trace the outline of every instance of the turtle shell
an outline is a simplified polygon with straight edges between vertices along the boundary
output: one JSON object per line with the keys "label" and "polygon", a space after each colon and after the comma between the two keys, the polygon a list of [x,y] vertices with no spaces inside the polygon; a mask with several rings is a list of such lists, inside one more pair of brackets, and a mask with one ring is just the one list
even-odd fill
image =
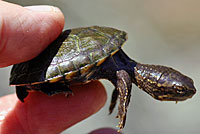
{"label": "turtle shell", "polygon": [[14,65],[11,71],[10,85],[18,85],[37,84],[48,81],[51,82],[56,82],[64,78],[70,83],[73,80],[81,82],[87,81],[87,79],[94,71],[96,67],[101,65],[105,60],[108,56],[115,54],[126,40],[126,36],[127,34],[123,31],[107,27],[92,26],[92,27],[79,28],[67,30],[65,31],[51,44],[40,54],[35,58],[29,61]]}

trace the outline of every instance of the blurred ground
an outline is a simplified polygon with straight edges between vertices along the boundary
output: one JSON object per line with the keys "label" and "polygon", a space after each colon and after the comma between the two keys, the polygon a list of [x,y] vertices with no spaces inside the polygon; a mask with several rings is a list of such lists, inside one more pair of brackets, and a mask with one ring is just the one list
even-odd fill
{"label": "blurred ground", "polygon": [[[200,81],[200,30],[200,0],[175,0],[171,1],[157,0],[146,1],[146,0],[97,0],[39,0],[9,0],[10,2],[17,3],[24,6],[28,5],[45,4],[59,6],[65,15],[66,19],[65,29],[70,28],[95,25],[114,27],[128,32],[129,39],[123,48],[130,57],[142,63],[159,64],[170,66],[181,71],[189,76],[194,80],[197,90],[200,89],[199,81]],[[133,89],[131,103],[128,112],[128,117],[125,129],[122,131],[126,134],[192,134],[198,134],[200,131],[200,119],[199,115],[200,111],[200,99],[199,90],[192,99],[176,104],[173,102],[160,102],[155,100],[145,93],[134,86]],[[108,108],[111,94],[113,87],[110,82],[103,80],[103,82],[108,92],[109,97],[106,106],[98,113],[65,131],[63,134],[87,133],[95,129],[102,127],[113,127],[117,125],[117,120],[114,118],[117,113],[116,109],[112,116],[108,116]],[[8,83],[10,67],[0,69],[0,96],[13,92],[14,92],[14,88],[8,86]]]}

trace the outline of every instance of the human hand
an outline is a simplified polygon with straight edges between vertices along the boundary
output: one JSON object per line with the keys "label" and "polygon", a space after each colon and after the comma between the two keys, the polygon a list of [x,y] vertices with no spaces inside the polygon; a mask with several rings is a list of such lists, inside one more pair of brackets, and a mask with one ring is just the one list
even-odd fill
{"label": "human hand", "polygon": [[[106,98],[106,93],[102,83],[95,81],[88,84],[70,87],[75,95],[67,98],[62,94],[55,95],[50,97],[40,92],[33,92],[29,94],[24,103],[20,102],[14,94],[5,96],[0,98],[0,134],[21,134],[25,133],[50,134],[55,134],[59,133],[80,121],[95,113],[105,104]],[[22,7],[18,5],[0,1],[0,67],[4,67],[29,60],[35,57],[51,43],[61,32],[64,26],[64,17],[60,10],[54,7],[46,6]],[[99,133],[97,132],[92,132],[92,134]]]}
{"label": "human hand", "polygon": [[104,104],[106,100],[106,93],[101,83],[97,81],[88,84],[71,87],[71,88],[75,96],[69,96],[68,98],[63,94],[58,94],[50,97],[42,93],[38,92],[29,93],[28,97],[26,99],[25,103],[20,102],[14,94],[10,95],[0,98],[0,106],[1,110],[0,117],[0,134],[26,134],[31,133],[36,134],[56,134],[61,132],[84,119],[93,114],[97,112]]}

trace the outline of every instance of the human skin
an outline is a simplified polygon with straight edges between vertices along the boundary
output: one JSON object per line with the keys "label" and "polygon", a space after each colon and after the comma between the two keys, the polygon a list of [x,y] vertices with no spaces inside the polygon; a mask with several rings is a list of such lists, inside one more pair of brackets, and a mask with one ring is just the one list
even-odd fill
{"label": "human skin", "polygon": [[[87,84],[75,86],[71,86],[74,96],[71,95],[67,97],[63,94],[59,94],[52,96],[48,96],[40,92],[30,92],[24,103],[23,103],[18,100],[15,94],[0,97],[0,134],[27,134],[31,133],[44,134],[57,134],[95,113],[103,107],[107,99],[105,90],[102,84],[96,80]],[[38,6],[24,7],[6,2],[0,1],[0,67],[4,67],[29,60],[36,56],[49,45],[52,41],[56,39],[61,32],[64,26],[64,17],[61,11],[57,8],[50,6]],[[111,131],[116,134],[116,131],[112,129],[107,128],[98,130],[92,132],[92,134],[99,133],[111,133]]]}
{"label": "human skin", "polygon": [[31,133],[36,134],[34,133],[41,134],[57,134],[86,118],[100,110],[105,103],[106,99],[106,93],[101,83],[97,81],[95,81],[88,84],[76,86],[71,87],[74,94],[73,96],[69,96],[67,97],[63,94],[59,94],[52,96],[48,96],[42,93],[38,92],[34,92],[29,94],[27,98],[25,99],[25,103],[20,102],[17,98],[15,94],[10,95],[0,98],[0,106],[1,110],[0,112],[0,116],[2,120],[0,120],[0,128],[1,126],[0,133],[3,134],[27,134]]}

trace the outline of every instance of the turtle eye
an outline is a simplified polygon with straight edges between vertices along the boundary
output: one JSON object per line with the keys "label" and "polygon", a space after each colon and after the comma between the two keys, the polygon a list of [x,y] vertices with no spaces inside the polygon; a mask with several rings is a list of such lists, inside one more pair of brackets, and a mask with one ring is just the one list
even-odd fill
{"label": "turtle eye", "polygon": [[183,89],[177,89],[176,92],[180,94],[181,94],[185,93]]}
{"label": "turtle eye", "polygon": [[176,86],[176,92],[179,94],[185,94],[187,89],[187,87],[186,89],[183,85],[182,87],[178,86],[177,88]]}
{"label": "turtle eye", "polygon": [[180,86],[174,85],[173,88],[176,92],[177,94],[181,94],[185,93],[186,89],[184,86]]}

